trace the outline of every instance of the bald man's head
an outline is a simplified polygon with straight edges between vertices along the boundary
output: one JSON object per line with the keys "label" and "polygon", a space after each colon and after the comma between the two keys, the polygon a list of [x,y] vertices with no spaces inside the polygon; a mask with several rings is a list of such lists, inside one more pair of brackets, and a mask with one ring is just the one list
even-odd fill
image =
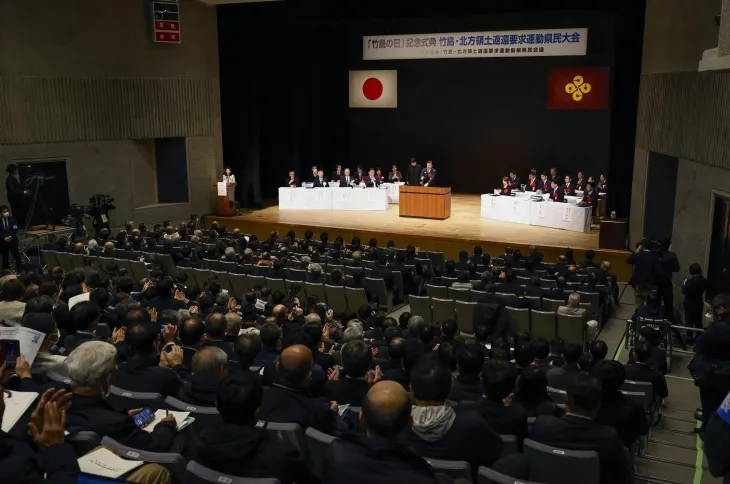
{"label": "bald man's head", "polygon": [[285,384],[294,388],[304,388],[311,378],[314,361],[312,353],[310,349],[303,345],[293,345],[284,349],[281,354],[279,362],[277,364],[277,370],[281,379]]}
{"label": "bald man's head", "polygon": [[225,317],[227,325],[226,334],[231,335],[237,336],[242,326],[242,319],[239,314],[234,312],[229,312]]}
{"label": "bald man's head", "polygon": [[276,305],[272,310],[272,314],[275,318],[279,318],[284,317],[287,315],[288,311],[286,306],[281,304],[280,305]]}
{"label": "bald man's head", "polygon": [[395,440],[411,423],[411,401],[406,391],[402,385],[394,381],[381,381],[372,386],[367,394],[362,407],[361,420],[368,433]]}
{"label": "bald man's head", "polygon": [[223,339],[225,335],[227,326],[226,319],[225,315],[221,313],[213,313],[207,317],[205,324],[205,334],[208,339],[218,340],[219,339]]}
{"label": "bald man's head", "polygon": [[205,373],[218,376],[222,378],[228,373],[228,356],[223,350],[215,346],[204,346],[197,351],[192,360],[192,370],[194,374],[198,374]]}

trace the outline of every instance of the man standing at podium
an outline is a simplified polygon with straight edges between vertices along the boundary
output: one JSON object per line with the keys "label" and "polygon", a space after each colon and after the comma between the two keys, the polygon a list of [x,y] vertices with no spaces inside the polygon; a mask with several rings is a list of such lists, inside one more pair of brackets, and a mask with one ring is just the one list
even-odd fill
{"label": "man standing at podium", "polygon": [[412,186],[419,186],[421,183],[421,174],[422,170],[420,165],[417,162],[416,158],[410,158],[410,164],[407,170],[407,175],[406,181],[407,185]]}
{"label": "man standing at podium", "polygon": [[435,186],[436,171],[433,167],[432,161],[428,160],[426,165],[421,174],[421,182],[424,187]]}

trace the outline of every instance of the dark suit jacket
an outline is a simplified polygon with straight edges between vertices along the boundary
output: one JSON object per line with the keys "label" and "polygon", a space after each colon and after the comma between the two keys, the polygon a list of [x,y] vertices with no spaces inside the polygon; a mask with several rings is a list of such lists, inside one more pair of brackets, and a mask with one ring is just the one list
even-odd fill
{"label": "dark suit jacket", "polygon": [[551,189],[551,184],[549,179],[546,179],[544,182],[541,178],[538,183],[538,189],[539,189],[544,193],[548,193]]}
{"label": "dark suit jacket", "polygon": [[514,294],[517,296],[524,296],[524,290],[519,284],[515,283],[509,283],[505,282],[503,283],[497,284],[496,288],[496,292],[501,293],[510,294]]}
{"label": "dark suit jacket", "polygon": [[460,375],[452,381],[451,390],[448,399],[455,402],[470,401],[476,401],[482,398],[484,392],[481,385],[480,379],[464,375]]}
{"label": "dark suit jacket", "polygon": [[350,184],[354,181],[358,183],[359,183],[360,180],[356,177],[352,176],[352,173],[349,177],[349,181],[346,181],[345,176],[344,174],[340,179],[340,187],[346,187],[351,186]]}
{"label": "dark suit jacket", "polygon": [[685,281],[682,287],[682,292],[685,296],[684,301],[685,312],[689,312],[698,313],[701,322],[701,314],[704,307],[704,293],[706,292],[707,284],[707,280],[701,275],[696,276],[692,276]]}
{"label": "dark suit jacket", "polygon": [[12,216],[7,219],[7,228],[4,228],[3,220],[0,216],[0,242],[4,243],[4,238],[8,237],[12,237],[14,241],[16,241],[18,229],[19,229],[18,221]]}
{"label": "dark suit jacket", "polygon": [[541,297],[539,298],[545,297],[545,291],[540,287],[528,285],[524,288],[525,295],[527,296],[536,297]]}
{"label": "dark suit jacket", "polygon": [[629,482],[630,468],[624,446],[614,429],[605,425],[599,424],[590,419],[572,415],[567,415],[562,418],[543,416],[537,418],[533,425],[530,436],[534,440],[540,443],[564,449],[581,451],[588,450],[596,451],[599,455],[600,475],[600,483],[605,484],[619,484]]}
{"label": "dark suit jacket", "polygon": [[324,387],[325,395],[329,401],[335,401],[339,404],[346,404],[361,407],[366,395],[369,390],[370,386],[365,380],[353,378],[348,378],[344,375],[341,375],[341,379],[327,382]]}
{"label": "dark suit jacket", "polygon": [[521,180],[519,177],[515,177],[515,179],[510,179],[510,187],[513,189],[521,189]]}
{"label": "dark suit jacket", "polygon": [[325,177],[320,180],[319,178],[315,178],[313,182],[313,187],[322,187],[326,186],[324,184],[328,182],[328,179]]}
{"label": "dark suit jacket", "polygon": [[366,187],[376,187],[380,185],[382,183],[376,178],[378,177],[374,177],[374,181],[369,178],[371,177],[367,176],[366,175],[365,182]]}
{"label": "dark suit jacket", "polygon": [[421,174],[422,170],[421,165],[417,164],[415,167],[409,164],[407,169],[406,180],[407,185],[412,186],[419,186],[421,182]]}
{"label": "dark suit jacket", "polygon": [[646,249],[632,254],[627,259],[628,263],[634,265],[634,270],[631,278],[629,282],[630,286],[636,289],[648,290],[655,289],[658,283],[658,279],[662,270],[660,261],[658,257]]}
{"label": "dark suit jacket", "polygon": [[573,365],[569,365],[565,364],[565,365],[551,369],[547,374],[547,378],[548,386],[561,390],[566,390],[571,383],[575,376],[581,374],[582,372],[577,364]]}
{"label": "dark suit jacket", "polygon": [[613,427],[617,432],[619,437],[628,448],[635,442],[638,436],[645,435],[648,431],[648,425],[644,410],[641,405],[630,400],[620,392],[617,392],[613,395],[605,395],[598,413],[595,419],[595,422]]}
{"label": "dark suit jacket", "polygon": [[568,195],[575,196],[575,192],[576,188],[574,184],[565,184],[563,187],[565,195]]}
{"label": "dark suit jacket", "polygon": [[18,179],[17,179],[12,175],[10,173],[6,179],[6,192],[8,201],[11,206],[17,204],[22,204],[25,196],[24,191],[25,190]]}
{"label": "dark suit jacket", "polygon": [[158,314],[166,310],[175,310],[186,309],[186,305],[183,301],[169,297],[157,297],[150,300],[150,305],[157,310]]}
{"label": "dark suit jacket", "polygon": [[594,191],[588,192],[584,192],[582,203],[585,205],[593,207],[594,213],[597,206],[598,206],[599,198],[598,193]]}
{"label": "dark suit jacket", "polygon": [[[58,484],[72,484],[76,482],[79,469],[72,445],[62,443],[43,449],[36,453],[34,449],[23,440],[14,438],[0,430],[0,469],[0,473],[3,477],[3,482],[14,483],[37,484],[47,483]],[[47,474],[47,478],[43,475]]]}
{"label": "dark suit jacket", "polygon": [[289,388],[279,384],[265,388],[263,397],[258,416],[260,420],[284,423],[297,423],[305,431],[310,427],[330,435],[335,435],[340,427],[341,421],[338,415],[329,408],[329,404],[308,396],[305,392]]}
{"label": "dark suit jacket", "polygon": [[296,187],[300,185],[300,181],[298,177],[295,177],[293,181],[292,182],[291,178],[287,178],[285,184],[282,186],[289,187]]}
{"label": "dark suit jacket", "polygon": [[506,196],[510,196],[511,194],[512,189],[510,186],[504,187],[504,186],[499,189],[500,191],[500,195]]}
{"label": "dark suit jacket", "polygon": [[82,333],[78,333],[67,336],[64,341],[65,354],[68,355],[76,348],[85,342],[94,340],[95,339],[94,335],[90,334]]}
{"label": "dark suit jacket", "polygon": [[159,359],[155,356],[144,357],[132,356],[125,362],[118,365],[118,371],[112,374],[111,384],[125,390],[137,392],[148,392],[159,393],[165,397],[177,395],[183,381],[178,371],[184,376],[188,375],[180,364],[175,370],[159,366]]}
{"label": "dark suit jacket", "polygon": [[207,346],[215,346],[219,348],[225,352],[228,356],[229,360],[236,360],[235,354],[233,350],[233,343],[220,340],[204,340],[201,345],[201,348]]}
{"label": "dark suit jacket", "polygon": [[566,291],[559,289],[545,289],[543,292],[543,297],[547,299],[567,301],[568,297],[568,293]]}
{"label": "dark suit jacket", "polygon": [[652,383],[655,397],[664,398],[668,397],[668,392],[666,380],[664,376],[659,371],[653,370],[646,364],[638,363],[638,362],[626,366],[626,380]]}
{"label": "dark suit jacket", "polygon": [[427,168],[423,168],[420,176],[422,181],[424,185],[428,182],[429,187],[436,186],[436,170],[432,168],[430,171]]}
{"label": "dark suit jacket", "polygon": [[474,408],[499,435],[515,435],[521,448],[522,441],[527,437],[528,430],[527,427],[527,412],[520,406],[506,406],[501,402],[493,402],[482,396],[477,402],[466,402],[462,404],[466,408]]}
{"label": "dark suit jacket", "polygon": [[565,202],[565,193],[562,187],[560,186],[559,186],[554,189],[551,188],[549,192],[550,198],[552,200],[555,202]]}

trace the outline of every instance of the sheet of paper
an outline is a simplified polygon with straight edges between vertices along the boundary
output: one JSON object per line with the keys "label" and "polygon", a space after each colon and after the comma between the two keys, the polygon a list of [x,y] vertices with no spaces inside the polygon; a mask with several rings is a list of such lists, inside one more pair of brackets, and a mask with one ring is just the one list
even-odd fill
{"label": "sheet of paper", "polygon": [[323,201],[324,197],[324,192],[320,190],[315,190],[315,201],[319,202]]}
{"label": "sheet of paper", "polygon": [[545,216],[545,208],[546,204],[542,202],[536,202],[538,203],[537,210],[537,217],[544,218]]}
{"label": "sheet of paper", "polygon": [[217,195],[220,196],[227,196],[227,190],[226,183],[224,182],[218,182],[217,185]]}
{"label": "sheet of paper", "polygon": [[107,478],[116,479],[129,472],[143,465],[144,461],[136,461],[123,459],[107,449],[100,447],[78,459],[79,467],[82,473],[90,474]]}
{"label": "sheet of paper", "polygon": [[573,218],[572,213],[572,206],[568,205],[563,208],[562,216],[562,220],[568,222],[572,222]]}
{"label": "sheet of paper", "polygon": [[191,412],[187,412],[171,411],[167,412],[164,410],[157,410],[155,413],[155,418],[144,430],[151,433],[159,422],[166,417],[167,413],[175,417],[175,422],[176,420],[178,430],[182,430],[181,429],[190,424],[185,422]]}
{"label": "sheet of paper", "polygon": [[3,432],[9,432],[31,405],[38,397],[39,394],[35,392],[20,392],[8,390],[10,395],[4,395],[3,401],[5,405],[5,409],[2,420],[2,425],[1,427]]}
{"label": "sheet of paper", "polygon": [[38,331],[23,327],[4,327],[0,329],[0,340],[19,340],[20,348],[21,353],[31,366],[35,359],[42,343],[45,338],[44,334]]}

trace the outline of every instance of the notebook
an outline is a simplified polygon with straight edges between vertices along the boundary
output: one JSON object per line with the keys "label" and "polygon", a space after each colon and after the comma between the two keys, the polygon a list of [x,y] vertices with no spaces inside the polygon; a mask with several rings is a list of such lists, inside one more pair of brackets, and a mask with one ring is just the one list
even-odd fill
{"label": "notebook", "polygon": [[190,412],[169,411],[163,410],[157,410],[155,413],[155,419],[146,426],[144,430],[151,433],[159,422],[168,414],[174,416],[177,424],[177,431],[181,430],[188,426],[195,421],[195,418],[189,416]]}
{"label": "notebook", "polygon": [[95,475],[101,477],[115,479],[143,465],[144,461],[136,461],[123,459],[106,448],[100,447],[78,459],[78,464],[82,473]]}
{"label": "notebook", "polygon": [[35,392],[20,392],[7,390],[8,393],[4,395],[5,410],[2,419],[2,423],[1,427],[3,432],[9,432],[12,428],[29,408],[33,402],[37,399],[39,394]]}

